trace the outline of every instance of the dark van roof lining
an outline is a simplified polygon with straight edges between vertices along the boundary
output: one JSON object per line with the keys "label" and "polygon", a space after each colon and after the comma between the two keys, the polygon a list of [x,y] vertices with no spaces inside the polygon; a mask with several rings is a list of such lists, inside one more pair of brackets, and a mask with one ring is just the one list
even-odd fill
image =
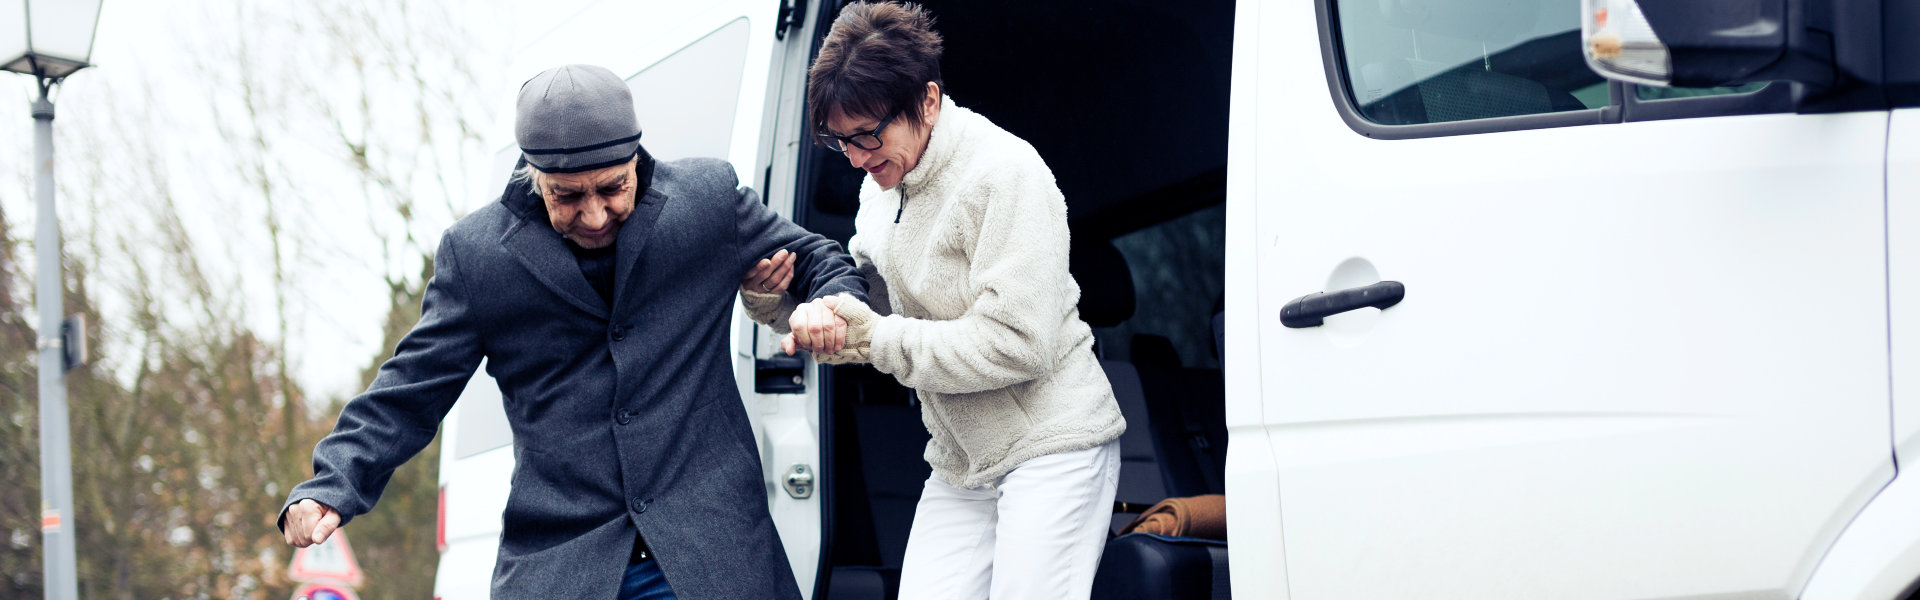
{"label": "dark van roof lining", "polygon": [[974,110],[1034,145],[1055,173],[1077,231],[1088,229],[1113,235],[1218,203],[1223,199],[1234,3],[1220,0],[1178,4],[1139,0],[1098,3],[1043,3],[996,0],[933,0],[925,2],[947,42],[942,74],[955,101]]}

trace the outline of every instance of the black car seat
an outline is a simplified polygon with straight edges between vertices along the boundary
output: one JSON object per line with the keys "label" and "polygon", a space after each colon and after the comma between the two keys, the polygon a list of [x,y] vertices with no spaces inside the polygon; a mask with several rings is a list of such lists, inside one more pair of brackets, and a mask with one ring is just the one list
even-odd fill
{"label": "black car seat", "polygon": [[[1147,422],[1159,458],[1164,484],[1171,497],[1223,494],[1226,439],[1224,416],[1224,385],[1220,370],[1183,367],[1171,342],[1165,337],[1142,334],[1131,339],[1132,354],[1142,385],[1148,416]],[[1109,541],[1096,577],[1093,598],[1108,600],[1187,600],[1230,598],[1227,542],[1218,540],[1131,533]]]}
{"label": "black car seat", "polygon": [[890,376],[865,365],[839,365],[821,369],[823,400],[832,402],[821,431],[823,441],[821,459],[825,465],[818,493],[832,508],[830,518],[823,521],[822,535],[829,554],[821,558],[826,565],[815,597],[830,600],[893,600],[897,598],[900,566],[920,489],[932,470],[922,457],[929,438],[908,390]]}
{"label": "black car seat", "polygon": [[[1151,431],[1147,425],[1147,406],[1140,378],[1134,365],[1114,357],[1104,348],[1099,348],[1101,366],[1107,376],[1128,427],[1120,439],[1121,468],[1116,501],[1144,507],[1167,497]],[[1093,327],[1113,327],[1129,319],[1134,311],[1135,303],[1133,281],[1123,255],[1110,242],[1075,244],[1070,251],[1070,270],[1083,291],[1078,306],[1083,320]],[[1124,525],[1133,515],[1121,513],[1115,515],[1113,528]]]}
{"label": "black car seat", "polygon": [[1130,533],[1108,541],[1095,577],[1092,598],[1098,600],[1225,600],[1230,598],[1227,544],[1222,541],[1164,536],[1142,533]]}
{"label": "black car seat", "polygon": [[1185,368],[1168,337],[1138,333],[1131,340],[1133,362],[1139,374],[1149,419],[1147,423],[1158,455],[1168,495],[1177,497],[1224,493],[1226,437],[1224,417],[1224,383],[1221,369]]}
{"label": "black car seat", "polygon": [[[1142,507],[1167,497],[1221,492],[1216,484],[1209,484],[1190,450],[1170,461],[1168,449],[1190,447],[1189,419],[1180,410],[1179,403],[1204,404],[1207,396],[1216,407],[1222,403],[1222,393],[1178,393],[1178,386],[1206,380],[1206,373],[1188,373],[1164,339],[1137,335],[1130,363],[1106,351],[1100,360],[1128,426],[1120,441],[1122,461],[1116,501]],[[1092,597],[1140,599],[1224,598],[1226,593],[1226,542],[1170,537],[1135,533],[1108,540],[1096,577]],[[1123,255],[1107,241],[1074,246],[1070,267],[1083,290],[1080,305],[1082,318],[1094,327],[1114,327],[1132,316],[1135,301],[1131,275]],[[1135,516],[1122,512],[1114,517],[1116,528]],[[1224,457],[1224,424],[1221,420],[1220,455]]]}

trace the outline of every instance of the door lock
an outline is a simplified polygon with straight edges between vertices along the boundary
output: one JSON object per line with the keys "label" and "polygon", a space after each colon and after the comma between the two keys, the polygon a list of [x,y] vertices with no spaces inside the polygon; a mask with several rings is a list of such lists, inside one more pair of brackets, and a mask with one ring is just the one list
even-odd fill
{"label": "door lock", "polygon": [[811,497],[814,486],[814,477],[808,465],[804,464],[795,464],[788,471],[784,486],[790,497],[797,499],[805,499]]}

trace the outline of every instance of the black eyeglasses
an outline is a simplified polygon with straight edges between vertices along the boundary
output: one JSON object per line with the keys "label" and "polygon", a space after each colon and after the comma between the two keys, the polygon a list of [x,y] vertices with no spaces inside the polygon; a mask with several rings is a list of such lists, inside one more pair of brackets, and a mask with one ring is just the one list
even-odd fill
{"label": "black eyeglasses", "polygon": [[881,120],[872,131],[845,136],[836,135],[830,132],[815,133],[825,146],[835,151],[846,152],[846,146],[851,145],[870,152],[880,149],[882,145],[881,134],[884,129],[898,113]]}

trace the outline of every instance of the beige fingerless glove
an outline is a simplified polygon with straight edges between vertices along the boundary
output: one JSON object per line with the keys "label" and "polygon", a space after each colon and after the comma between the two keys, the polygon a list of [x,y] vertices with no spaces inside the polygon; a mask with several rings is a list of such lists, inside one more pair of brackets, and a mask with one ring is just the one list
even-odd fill
{"label": "beige fingerless glove", "polygon": [[785,292],[767,294],[740,288],[740,294],[743,306],[750,320],[772,327],[777,333],[788,333],[786,320],[796,305]]}
{"label": "beige fingerless glove", "polygon": [[870,357],[873,329],[881,317],[865,304],[845,294],[841,294],[834,314],[847,321],[846,342],[839,352],[832,354],[813,353],[813,357],[818,364],[871,363]]}

